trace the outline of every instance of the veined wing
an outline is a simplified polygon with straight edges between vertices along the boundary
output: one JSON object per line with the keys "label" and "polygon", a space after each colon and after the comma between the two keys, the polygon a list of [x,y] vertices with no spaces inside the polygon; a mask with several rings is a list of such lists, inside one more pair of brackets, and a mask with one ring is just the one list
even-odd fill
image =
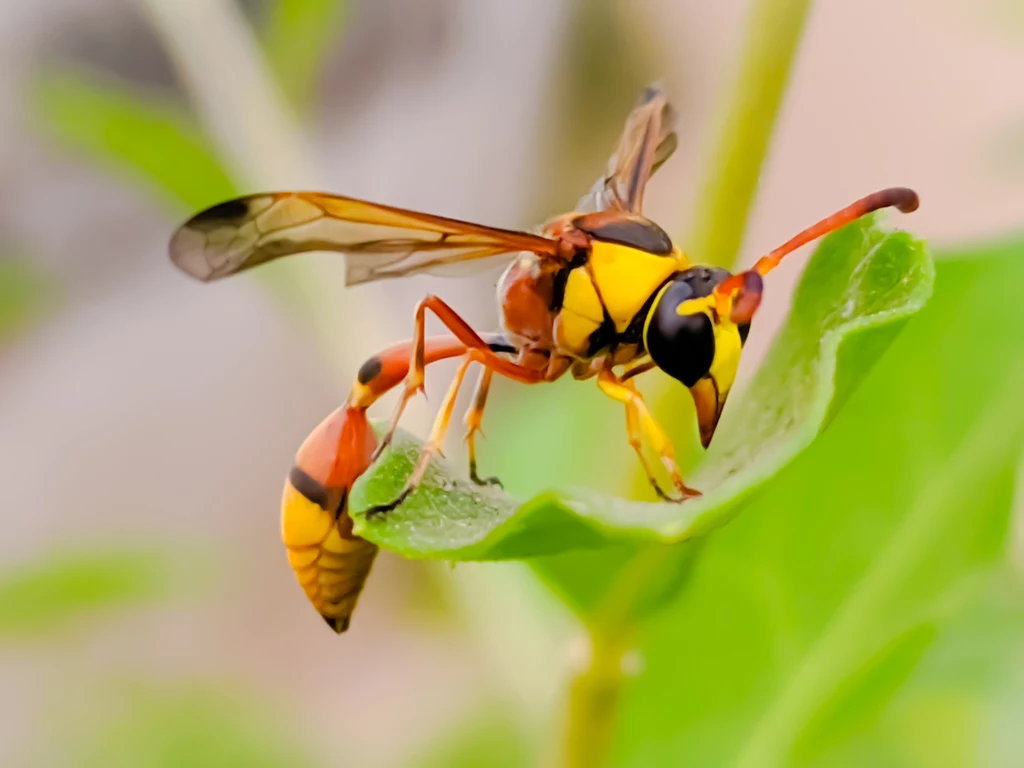
{"label": "veined wing", "polygon": [[637,213],[641,212],[644,192],[651,175],[671,156],[678,144],[675,128],[677,115],[661,89],[653,85],[647,89],[629,116],[618,145],[610,159],[607,172],[578,203],[577,210],[581,212],[591,212],[611,209]]}
{"label": "veined wing", "polygon": [[230,275],[279,258],[308,251],[333,251],[346,253],[346,281],[349,285],[428,271],[485,258],[526,251],[554,257],[558,250],[555,240],[524,232],[499,229],[324,193],[308,192],[281,192],[251,195],[222,203],[197,214],[177,230],[170,243],[171,260],[182,270],[200,280],[209,281]]}

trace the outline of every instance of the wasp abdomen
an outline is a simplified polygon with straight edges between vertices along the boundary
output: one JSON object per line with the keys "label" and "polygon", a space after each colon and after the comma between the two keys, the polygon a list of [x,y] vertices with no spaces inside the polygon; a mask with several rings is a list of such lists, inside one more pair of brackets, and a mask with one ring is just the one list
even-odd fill
{"label": "wasp abdomen", "polygon": [[366,419],[364,409],[343,406],[317,427],[299,451],[296,464],[286,483],[282,500],[282,538],[287,548],[289,563],[308,598],[331,628],[340,633],[347,629],[353,612],[378,550],[377,546],[352,534],[352,522],[347,509],[347,490],[369,464],[376,441]]}

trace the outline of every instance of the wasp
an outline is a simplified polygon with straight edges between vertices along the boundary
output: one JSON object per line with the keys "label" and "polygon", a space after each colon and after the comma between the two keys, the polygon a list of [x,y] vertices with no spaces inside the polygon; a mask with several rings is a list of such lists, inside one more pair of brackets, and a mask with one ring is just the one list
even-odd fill
{"label": "wasp", "polygon": [[[346,504],[347,491],[391,441],[407,403],[423,390],[425,366],[438,359],[461,359],[417,464],[398,497],[367,511],[368,518],[389,512],[405,501],[421,481],[431,458],[442,450],[458,394],[473,363],[482,369],[466,420],[469,475],[477,484],[495,481],[478,477],[475,444],[494,373],[524,384],[552,382],[569,373],[576,380],[594,379],[601,392],[624,406],[627,439],[659,498],[679,502],[701,494],[685,483],[671,440],[648,408],[633,379],[655,367],[681,383],[693,396],[701,445],[709,446],[735,379],[741,353],[763,293],[763,278],[794,250],[873,211],[890,206],[908,214],[918,207],[918,195],[908,188],[888,188],[862,198],[804,230],[739,273],[693,263],[660,226],[641,213],[648,180],[676,149],[675,112],[659,88],[649,88],[631,113],[607,169],[573,211],[550,219],[535,232],[501,229],[320,192],[275,192],[233,199],[198,213],[178,229],[170,244],[171,259],[181,270],[202,281],[216,280],[286,256],[308,251],[334,251],[346,254],[346,284],[351,285],[427,272],[449,273],[451,266],[505,260],[509,263],[497,285],[500,332],[481,335],[439,296],[428,295],[416,306],[413,338],[366,361],[359,370],[346,404],[319,426],[300,449],[283,498],[283,533],[292,566],[315,606],[335,630],[343,632],[376,552],[375,546],[353,535]],[[403,389],[386,431],[379,441],[366,420],[366,408],[398,385]],[[427,338],[426,315],[435,315],[451,335]],[[672,484],[663,489],[644,445],[658,457]]]}

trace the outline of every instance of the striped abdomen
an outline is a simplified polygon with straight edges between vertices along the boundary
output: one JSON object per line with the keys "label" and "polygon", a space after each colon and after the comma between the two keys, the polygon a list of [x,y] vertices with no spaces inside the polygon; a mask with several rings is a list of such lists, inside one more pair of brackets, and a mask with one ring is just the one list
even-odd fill
{"label": "striped abdomen", "polygon": [[347,510],[348,491],[357,478],[369,467],[377,439],[368,423],[364,408],[344,406],[330,415],[308,437],[297,454],[296,463],[286,483],[282,501],[282,538],[288,550],[288,559],[307,596],[331,628],[340,633],[348,628],[351,616],[378,550],[377,546],[352,534],[352,522]]}

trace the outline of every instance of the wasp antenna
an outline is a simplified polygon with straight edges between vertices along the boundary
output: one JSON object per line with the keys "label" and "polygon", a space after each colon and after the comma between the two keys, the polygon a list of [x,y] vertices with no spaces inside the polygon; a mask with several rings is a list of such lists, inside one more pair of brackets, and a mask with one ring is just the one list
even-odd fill
{"label": "wasp antenna", "polygon": [[763,276],[776,267],[786,255],[806,244],[848,224],[872,212],[883,208],[894,207],[904,213],[911,213],[919,207],[919,196],[914,190],[904,187],[895,187],[885,189],[866,196],[806,229],[767,255],[758,260],[753,269]]}

